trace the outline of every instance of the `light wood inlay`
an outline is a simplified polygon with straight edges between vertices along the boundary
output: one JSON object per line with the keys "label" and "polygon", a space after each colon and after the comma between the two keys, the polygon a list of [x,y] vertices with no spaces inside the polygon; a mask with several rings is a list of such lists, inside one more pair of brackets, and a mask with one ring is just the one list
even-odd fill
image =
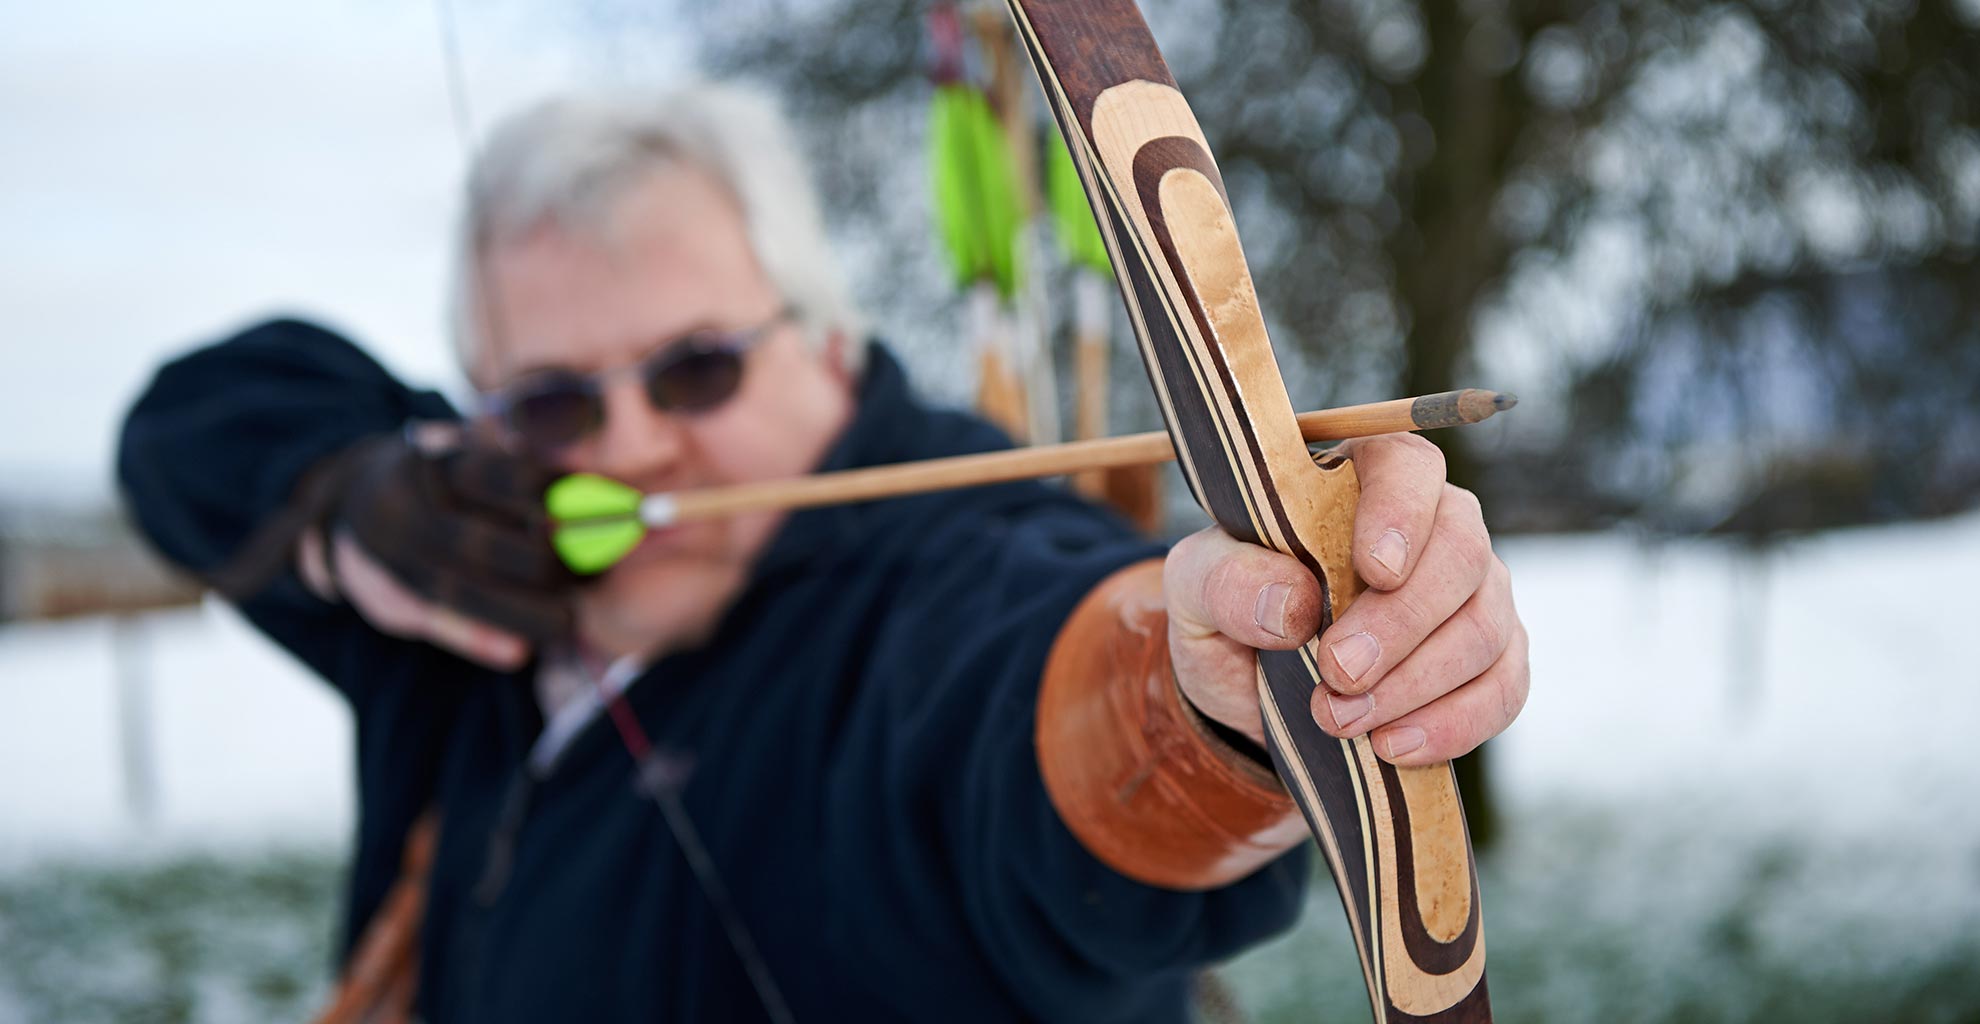
{"label": "light wood inlay", "polygon": [[[1361,584],[1352,571],[1352,522],[1359,491],[1351,468],[1329,459],[1317,466],[1300,441],[1210,149],[1131,0],[1011,0],[1011,6],[1094,204],[1162,407],[1196,496],[1229,533],[1295,555],[1322,577],[1334,615],[1348,608]],[[1260,652],[1259,691],[1273,759],[1320,841],[1347,910],[1377,1024],[1393,1020],[1490,1021],[1475,880],[1448,764],[1409,779],[1376,758],[1368,738],[1339,741],[1321,732],[1307,710],[1325,653],[1311,642],[1295,652]],[[1459,402],[1428,402],[1413,411],[1429,419],[1461,419],[1483,412]]]}
{"label": "light wood inlay", "polygon": [[[1131,234],[1137,257],[1155,279],[1166,297],[1188,294],[1165,259],[1146,250],[1143,242],[1157,235],[1135,187],[1134,160],[1144,145],[1159,138],[1180,138],[1195,144],[1208,156],[1208,144],[1184,98],[1171,86],[1139,80],[1117,84],[1097,96],[1090,116],[1095,154],[1109,189],[1135,229]],[[1206,339],[1186,311],[1161,302],[1178,338],[1183,341],[1196,390],[1208,398],[1224,459],[1238,470],[1253,527],[1262,537],[1278,536],[1278,532],[1253,504],[1260,472],[1249,457],[1240,452],[1232,435],[1239,418],[1210,365]],[[1183,464],[1194,474],[1194,458],[1201,456],[1184,443],[1178,446]],[[1138,331],[1147,364],[1159,365],[1152,353],[1146,351],[1146,331]],[[1161,395],[1165,416],[1174,424],[1175,414],[1165,394]],[[1285,551],[1283,538],[1273,546]]]}
{"label": "light wood inlay", "polygon": [[1161,205],[1193,292],[1197,295],[1214,332],[1210,342],[1216,344],[1236,384],[1275,483],[1310,476],[1315,468],[1293,420],[1293,412],[1273,353],[1235,227],[1221,193],[1202,175],[1190,169],[1175,169],[1164,174],[1160,189]]}
{"label": "light wood inlay", "polygon": [[[1481,931],[1467,958],[1455,972],[1435,976],[1422,970],[1410,957],[1402,935],[1403,915],[1398,896],[1403,880],[1398,877],[1394,830],[1391,826],[1378,832],[1380,849],[1377,853],[1382,898],[1379,913],[1384,971],[1388,978],[1388,995],[1399,1011],[1423,1017],[1449,1009],[1477,987],[1485,967],[1485,945]],[[1368,790],[1375,819],[1393,826],[1396,810],[1391,805],[1386,787],[1380,783],[1377,759],[1371,744],[1364,739],[1354,745],[1364,776],[1371,780]],[[1447,803],[1452,812],[1462,816],[1448,764],[1442,764],[1423,769],[1443,775],[1442,793],[1425,792],[1405,797],[1410,813],[1429,813],[1436,804]],[[1460,866],[1469,865],[1466,857]]]}
{"label": "light wood inlay", "polygon": [[1440,771],[1441,766],[1396,768],[1410,814],[1411,842],[1417,854],[1414,880],[1419,914],[1428,936],[1446,944],[1461,936],[1471,914],[1471,887],[1469,874],[1465,867],[1466,833],[1460,806],[1447,771]]}

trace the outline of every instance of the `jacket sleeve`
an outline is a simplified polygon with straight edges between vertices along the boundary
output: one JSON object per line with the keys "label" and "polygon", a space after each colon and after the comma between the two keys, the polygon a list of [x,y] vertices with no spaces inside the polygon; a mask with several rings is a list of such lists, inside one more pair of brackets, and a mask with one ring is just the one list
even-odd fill
{"label": "jacket sleeve", "polygon": [[[124,423],[117,460],[119,479],[137,526],[166,557],[196,573],[207,574],[230,558],[256,529],[283,507],[306,469],[363,436],[400,429],[409,420],[455,419],[455,413],[439,395],[406,387],[346,338],[308,322],[275,319],[165,364],[143,392]],[[346,605],[323,602],[303,585],[291,569],[239,605],[247,619],[345,694],[356,720],[358,827],[344,926],[345,951],[388,891],[410,825],[432,800],[440,751],[468,687],[490,676],[431,645],[384,635]]]}
{"label": "jacket sleeve", "polygon": [[[123,426],[117,458],[118,478],[137,526],[169,560],[197,574],[209,575],[235,554],[255,529],[282,509],[306,470],[323,458],[368,435],[400,429],[410,419],[456,419],[450,405],[436,393],[407,388],[349,340],[322,327],[297,319],[263,322],[164,365],[136,401]],[[240,605],[249,620],[347,693],[366,673],[351,671],[353,661],[377,654],[380,644],[399,643],[373,631],[349,608],[320,601],[289,571]]]}
{"label": "jacket sleeve", "polygon": [[[872,927],[916,927],[916,939],[935,956],[980,956],[1018,1002],[1009,1015],[1048,1020],[1131,1021],[1181,1019],[1195,973],[1292,926],[1300,910],[1311,862],[1301,846],[1285,856],[1258,857],[1244,874],[1193,892],[1139,882],[1099,859],[1068,827],[1046,790],[1035,745],[1040,679],[1059,630],[1094,587],[1121,569],[1161,552],[1092,512],[1057,510],[973,526],[933,546],[944,553],[939,570],[911,574],[918,582],[901,603],[916,610],[883,638],[874,658],[925,666],[926,674],[891,673],[890,729],[881,742],[888,764],[864,796],[885,801],[892,835],[875,847],[849,836],[866,857],[883,861],[892,892],[846,894],[867,907],[895,906],[900,916],[874,914]],[[950,908],[899,905],[917,891],[931,903],[954,900]],[[943,950],[960,930],[974,948]]]}

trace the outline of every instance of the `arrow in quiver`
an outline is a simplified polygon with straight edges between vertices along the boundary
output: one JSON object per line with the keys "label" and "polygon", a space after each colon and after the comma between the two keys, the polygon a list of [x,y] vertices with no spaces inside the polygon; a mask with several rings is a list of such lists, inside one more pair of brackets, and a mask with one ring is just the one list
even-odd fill
{"label": "arrow in quiver", "polygon": [[1030,416],[1017,328],[1007,309],[1017,296],[1020,276],[1018,236],[1024,219],[1016,167],[1003,129],[985,93],[967,79],[963,26],[953,6],[941,3],[928,14],[928,29],[934,52],[929,130],[930,177],[936,227],[954,281],[967,295],[967,321],[979,362],[977,410],[1019,442],[1028,438]]}
{"label": "arrow in quiver", "polygon": [[[1063,138],[1055,137],[1048,149],[1047,194],[1056,236],[1073,273],[1075,416],[1075,438],[1085,440],[1109,435],[1110,356],[1112,345],[1109,291],[1114,280],[1112,265],[1077,171]],[[1159,466],[1124,466],[1081,473],[1072,479],[1073,487],[1088,498],[1110,504],[1147,536],[1160,533],[1163,521]]]}
{"label": "arrow in quiver", "polygon": [[[1351,568],[1352,519],[1359,491],[1351,464],[1336,458],[1314,459],[1301,436],[1266,332],[1222,180],[1206,140],[1135,6],[1128,0],[1008,0],[1099,222],[1148,371],[1193,495],[1227,533],[1298,557],[1322,584],[1325,628],[1362,589]],[[1309,704],[1319,683],[1317,637],[1296,651],[1258,653],[1258,685],[1267,738],[1279,774],[1305,815],[1337,882],[1377,1021],[1489,1021],[1484,942],[1476,869],[1450,765],[1399,768],[1378,759],[1367,736],[1338,741],[1317,728]]]}

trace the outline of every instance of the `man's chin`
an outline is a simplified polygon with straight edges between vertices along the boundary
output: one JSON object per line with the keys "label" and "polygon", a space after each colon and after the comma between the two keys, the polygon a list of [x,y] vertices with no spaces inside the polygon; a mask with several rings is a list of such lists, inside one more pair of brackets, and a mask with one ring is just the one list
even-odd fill
{"label": "man's chin", "polygon": [[656,656],[704,643],[740,590],[745,576],[738,564],[701,559],[650,557],[617,566],[586,591],[579,610],[581,632],[594,644],[619,654],[641,652]]}

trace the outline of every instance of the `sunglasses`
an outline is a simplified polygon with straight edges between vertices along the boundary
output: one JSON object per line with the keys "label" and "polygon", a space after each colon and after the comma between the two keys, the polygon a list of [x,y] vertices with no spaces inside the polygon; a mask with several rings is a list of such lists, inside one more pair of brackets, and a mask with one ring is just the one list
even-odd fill
{"label": "sunglasses", "polygon": [[653,409],[686,414],[707,413],[728,401],[741,386],[746,353],[791,317],[787,308],[763,324],[742,331],[698,331],[685,336],[632,365],[590,374],[561,370],[544,371],[482,398],[482,411],[503,424],[527,446],[546,452],[574,445],[602,427],[605,420],[604,393],[609,384],[623,375],[637,376]]}

